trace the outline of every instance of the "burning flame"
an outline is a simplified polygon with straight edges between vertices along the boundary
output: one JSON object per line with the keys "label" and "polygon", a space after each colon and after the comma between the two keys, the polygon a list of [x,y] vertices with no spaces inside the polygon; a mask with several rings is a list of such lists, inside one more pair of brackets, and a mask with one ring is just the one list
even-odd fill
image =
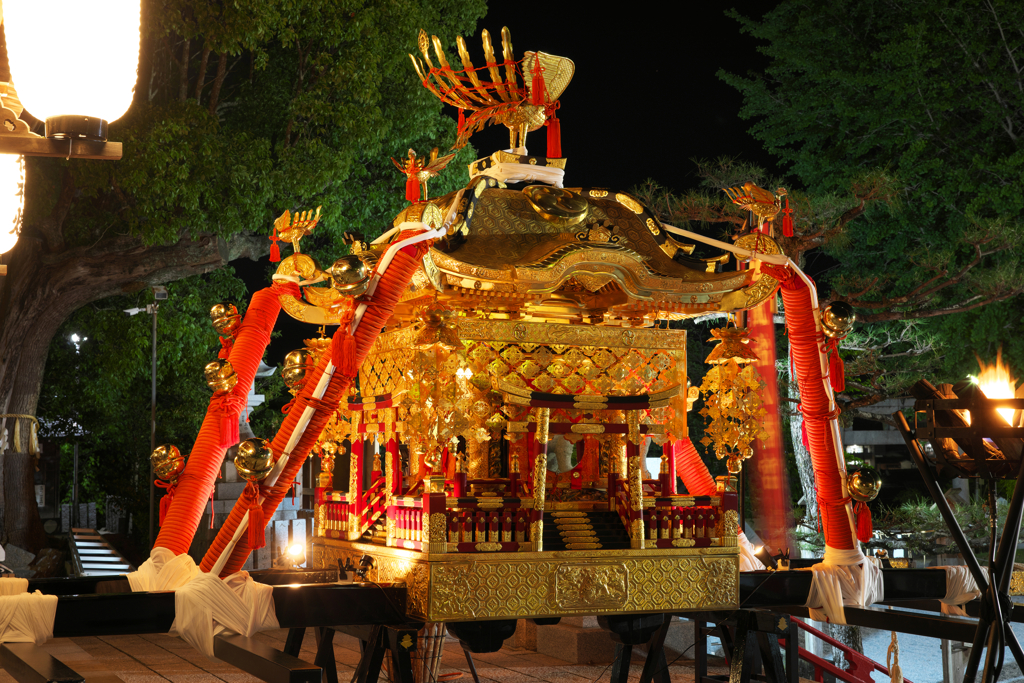
{"label": "burning flame", "polygon": [[[983,394],[989,399],[1004,398],[1014,398],[1016,394],[1016,381],[1011,375],[1007,366],[1003,364],[1001,356],[1001,347],[999,348],[995,364],[988,365],[978,357],[978,361],[981,371],[977,377],[970,376],[971,380],[978,385]],[[1012,417],[1015,409],[1009,408],[999,408],[997,412],[1012,426]]]}

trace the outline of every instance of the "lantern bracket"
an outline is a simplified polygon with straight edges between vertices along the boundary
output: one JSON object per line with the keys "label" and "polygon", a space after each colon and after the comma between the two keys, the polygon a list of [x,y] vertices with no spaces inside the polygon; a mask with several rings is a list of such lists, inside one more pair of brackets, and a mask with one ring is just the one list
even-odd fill
{"label": "lantern bracket", "polygon": [[98,142],[79,140],[51,139],[33,133],[26,122],[19,118],[14,111],[6,107],[0,107],[0,153],[42,157],[54,157],[102,160],[120,160],[122,156],[122,142]]}

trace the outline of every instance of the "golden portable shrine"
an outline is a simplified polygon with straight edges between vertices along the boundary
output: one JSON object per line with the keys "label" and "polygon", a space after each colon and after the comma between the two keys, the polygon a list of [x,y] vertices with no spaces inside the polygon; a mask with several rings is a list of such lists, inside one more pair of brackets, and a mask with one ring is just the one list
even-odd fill
{"label": "golden portable shrine", "polygon": [[[465,189],[426,200],[425,183],[448,159],[427,166],[395,163],[407,175],[410,205],[394,220],[395,229],[374,244],[354,243],[353,254],[325,272],[299,250],[280,264],[277,276],[332,280],[334,288],[304,287],[305,302],[281,295],[284,310],[302,321],[337,324],[345,294],[359,295],[394,235],[415,225],[444,231],[430,246],[358,370],[353,389],[327,423],[313,451],[321,456],[313,548],[313,565],[325,567],[373,554],[372,579],[408,583],[410,615],[431,621],[725,608],[738,602],[737,498],[732,477],[719,477],[712,496],[677,493],[674,450],[687,433],[686,412],[699,391],[687,385],[685,331],[654,326],[655,321],[754,307],[773,295],[778,282],[755,269],[721,272],[726,257],[694,258],[695,245],[674,240],[654,214],[629,194],[598,188],[561,188],[567,159],[530,156],[520,147],[471,163]],[[296,394],[330,341],[312,339],[285,362],[284,377]],[[541,53],[527,53],[524,70],[544,68],[549,76],[546,98],[563,89],[572,73],[571,61]],[[516,145],[532,127],[527,115],[494,99]],[[769,236],[751,235],[737,245],[780,253]],[[644,464],[651,443],[661,446],[660,471],[648,473]],[[425,37],[420,37],[425,66],[414,59],[422,77],[432,66]],[[481,105],[466,126],[479,126],[487,108]],[[467,70],[474,73],[463,43],[459,44]],[[434,38],[436,55],[447,63]]]}

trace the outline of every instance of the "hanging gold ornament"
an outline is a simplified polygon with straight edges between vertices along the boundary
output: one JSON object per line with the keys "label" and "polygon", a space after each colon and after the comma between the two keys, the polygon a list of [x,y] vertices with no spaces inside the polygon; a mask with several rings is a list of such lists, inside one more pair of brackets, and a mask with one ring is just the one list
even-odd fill
{"label": "hanging gold ornament", "polygon": [[362,295],[368,287],[371,271],[366,262],[354,253],[339,258],[332,266],[329,272],[333,288],[343,294],[355,297]]}
{"label": "hanging gold ornament", "polygon": [[218,359],[207,364],[204,369],[204,377],[209,387],[216,393],[225,393],[231,390],[237,384],[237,376],[230,362],[224,359]]}
{"label": "hanging gold ornament", "polygon": [[302,389],[315,366],[315,360],[313,354],[307,349],[297,349],[286,354],[281,374],[282,379],[289,390],[293,395],[298,393]]}
{"label": "hanging gold ornament", "polygon": [[254,438],[242,441],[239,445],[237,454],[234,459],[234,463],[239,475],[248,481],[254,482],[263,480],[269,475],[273,468],[274,463],[273,452],[268,441],[264,439]]}
{"label": "hanging gold ornament", "polygon": [[232,304],[225,302],[215,304],[211,309],[210,314],[212,325],[220,336],[229,337],[233,337],[236,333],[241,323],[241,318],[236,307]]}
{"label": "hanging gold ornament", "polygon": [[726,458],[729,473],[738,474],[742,468],[742,461],[753,456],[753,440],[768,438],[762,424],[765,414],[760,393],[765,384],[751,362],[758,358],[749,345],[746,328],[725,328],[712,329],[713,338],[720,341],[705,361],[713,365],[704,378],[700,391],[704,395],[705,405],[700,412],[708,421],[701,443],[707,446],[714,444],[716,456],[720,459]]}
{"label": "hanging gold ornament", "polygon": [[880,476],[875,469],[868,467],[863,467],[856,470],[849,475],[847,481],[848,490],[851,498],[857,502],[864,503],[872,501],[878,494],[882,486],[882,481]]}
{"label": "hanging gold ornament", "polygon": [[155,475],[162,480],[169,482],[176,480],[183,470],[185,465],[185,458],[177,447],[172,444],[163,444],[154,449],[151,455],[151,461]]}
{"label": "hanging gold ornament", "polygon": [[457,348],[461,349],[463,345],[458,335],[458,325],[455,319],[455,312],[436,300],[418,311],[418,316],[420,323],[420,328],[413,343],[416,348],[425,350],[438,347],[447,351],[451,351]]}

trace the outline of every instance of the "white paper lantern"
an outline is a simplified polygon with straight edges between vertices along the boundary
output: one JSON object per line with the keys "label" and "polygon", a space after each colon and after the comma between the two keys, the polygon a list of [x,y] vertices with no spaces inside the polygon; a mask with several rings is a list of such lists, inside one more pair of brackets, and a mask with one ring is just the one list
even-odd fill
{"label": "white paper lantern", "polygon": [[137,79],[140,36],[140,0],[96,0],[86,3],[76,0],[3,0],[3,21],[12,79],[25,108],[36,118],[47,122],[47,137],[66,137],[105,139],[107,123],[122,117],[131,104]]}
{"label": "white paper lantern", "polygon": [[24,166],[24,158],[20,156],[7,154],[0,154],[0,254],[10,251],[17,243],[21,225],[24,196],[23,192],[25,179]]}

